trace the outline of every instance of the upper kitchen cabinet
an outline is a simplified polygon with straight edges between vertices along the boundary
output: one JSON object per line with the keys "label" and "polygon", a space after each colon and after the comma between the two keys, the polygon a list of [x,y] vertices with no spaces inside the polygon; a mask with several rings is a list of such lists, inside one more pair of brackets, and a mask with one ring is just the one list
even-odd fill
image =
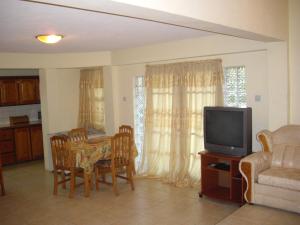
{"label": "upper kitchen cabinet", "polygon": [[15,79],[0,79],[0,105],[17,105],[18,103],[18,88],[17,83]]}
{"label": "upper kitchen cabinet", "polygon": [[18,85],[19,99],[19,104],[32,104],[37,103],[37,96],[36,91],[37,93],[36,83],[36,79],[20,79],[17,81]]}
{"label": "upper kitchen cabinet", "polygon": [[40,103],[39,86],[39,81],[38,77],[0,77],[0,106],[19,105],[32,104],[36,104]]}
{"label": "upper kitchen cabinet", "polygon": [[35,96],[37,103],[40,103],[40,90],[39,83],[39,79],[35,79],[35,83],[36,91]]}

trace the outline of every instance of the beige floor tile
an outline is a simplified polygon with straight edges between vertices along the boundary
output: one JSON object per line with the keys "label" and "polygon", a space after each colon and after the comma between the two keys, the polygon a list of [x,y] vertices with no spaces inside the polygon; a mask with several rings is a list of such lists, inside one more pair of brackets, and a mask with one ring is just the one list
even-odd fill
{"label": "beige floor tile", "polygon": [[[43,163],[38,161],[4,168],[4,176],[7,195],[0,198],[0,225],[7,225],[115,225],[212,225],[217,223],[222,220],[224,221],[223,225],[230,225],[250,224],[257,225],[266,217],[272,217],[274,224],[270,223],[263,225],[280,225],[276,222],[283,220],[288,222],[283,224],[292,225],[299,224],[299,215],[284,212],[262,207],[244,207],[240,208],[235,204],[216,201],[204,197],[199,200],[197,188],[178,188],[161,182],[156,180],[136,178],[135,181],[136,191],[131,191],[130,187],[125,181],[118,183],[120,194],[118,197],[114,195],[111,186],[100,185],[100,191],[93,190],[89,198],[84,197],[83,185],[76,189],[76,193],[73,199],[68,198],[68,189],[64,190],[60,188],[57,196],[53,196],[53,175],[43,169]],[[257,218],[256,222],[243,219],[246,215]],[[233,220],[239,220],[244,223],[233,223]]]}

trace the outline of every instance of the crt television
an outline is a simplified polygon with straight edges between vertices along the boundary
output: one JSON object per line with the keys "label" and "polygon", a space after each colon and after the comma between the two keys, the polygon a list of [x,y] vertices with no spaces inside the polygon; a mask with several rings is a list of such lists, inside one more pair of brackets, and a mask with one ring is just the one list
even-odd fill
{"label": "crt television", "polygon": [[250,154],[252,151],[252,109],[248,107],[248,108],[221,107],[220,107],[204,107],[204,145],[206,150],[209,151],[228,155],[237,156],[244,156]]}

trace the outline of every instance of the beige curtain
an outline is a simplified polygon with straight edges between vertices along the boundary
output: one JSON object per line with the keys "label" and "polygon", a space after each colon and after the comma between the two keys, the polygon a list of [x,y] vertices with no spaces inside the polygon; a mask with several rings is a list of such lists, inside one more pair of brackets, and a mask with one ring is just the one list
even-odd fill
{"label": "beige curtain", "polygon": [[79,127],[92,128],[104,131],[105,122],[104,107],[104,95],[103,84],[104,86],[103,77],[103,68],[89,69],[84,69],[80,71],[80,88],[79,111]]}
{"label": "beige curtain", "polygon": [[203,107],[208,106],[223,105],[223,90],[222,92],[223,79],[222,62],[218,59],[216,60],[210,60],[169,64],[163,65],[152,65],[146,67],[145,83],[146,93],[145,128],[144,147],[141,164],[138,169],[138,174],[152,177],[163,178],[164,181],[180,186],[193,186],[199,182],[200,178],[200,162],[198,152],[204,150],[203,141]]}

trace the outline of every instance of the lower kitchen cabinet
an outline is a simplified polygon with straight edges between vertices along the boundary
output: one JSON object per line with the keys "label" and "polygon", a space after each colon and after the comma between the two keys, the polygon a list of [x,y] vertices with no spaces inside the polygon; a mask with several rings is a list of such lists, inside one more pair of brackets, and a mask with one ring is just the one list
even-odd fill
{"label": "lower kitchen cabinet", "polygon": [[27,161],[32,159],[31,148],[30,134],[30,130],[28,127],[24,127],[22,128],[16,128],[14,129],[15,141],[16,156],[17,162],[20,162]]}
{"label": "lower kitchen cabinet", "polygon": [[29,125],[5,128],[0,129],[0,152],[2,159],[3,165],[13,164],[17,162],[24,162],[32,160],[41,159],[43,158],[43,141],[42,128],[41,124],[32,124],[34,125],[29,124]]}
{"label": "lower kitchen cabinet", "polygon": [[42,127],[40,126],[34,126],[30,127],[31,147],[32,158],[33,160],[43,158],[43,142]]}
{"label": "lower kitchen cabinet", "polygon": [[3,165],[12,164],[16,162],[14,143],[14,134],[13,129],[0,129],[0,152],[2,160],[2,163]]}

